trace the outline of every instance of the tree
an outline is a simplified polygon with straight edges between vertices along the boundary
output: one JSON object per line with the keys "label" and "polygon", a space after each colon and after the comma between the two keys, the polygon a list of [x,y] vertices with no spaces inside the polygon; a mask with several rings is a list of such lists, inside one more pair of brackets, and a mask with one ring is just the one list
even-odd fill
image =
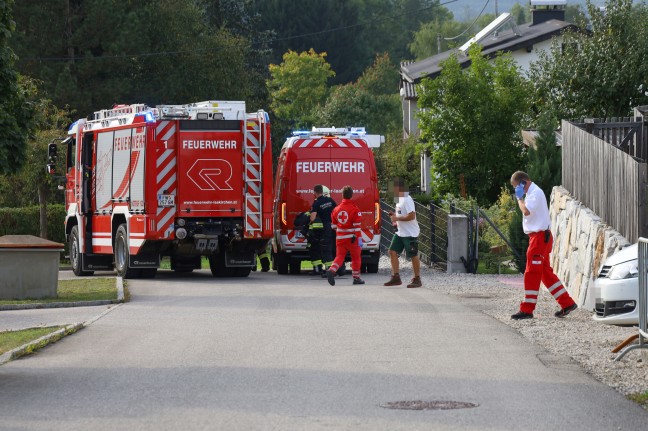
{"label": "tree", "polygon": [[[42,92],[38,87],[38,82],[25,78],[20,81],[21,88],[34,108],[33,122],[35,131],[27,142],[24,157],[24,163],[19,171],[13,174],[0,177],[0,184],[3,190],[9,190],[13,192],[3,194],[0,198],[0,206],[17,207],[31,206],[36,204],[40,205],[40,237],[48,238],[47,225],[47,206],[53,196],[57,191],[57,187],[60,183],[53,177],[47,174],[45,167],[47,159],[48,144],[54,140],[63,136],[65,127],[69,124],[69,117],[67,111],[58,108],[52,104],[50,100],[42,98]],[[64,157],[59,157],[57,165],[57,176],[64,176]]]}
{"label": "tree", "polygon": [[384,54],[376,57],[375,63],[365,71],[356,83],[337,86],[333,88],[324,106],[319,109],[316,115],[320,126],[348,126],[365,127],[369,133],[384,135],[391,131],[401,130],[402,124],[402,115],[399,95],[393,91],[394,84],[398,78],[397,68],[391,63],[388,55]]}
{"label": "tree", "polygon": [[510,12],[517,25],[525,24],[526,23],[531,22],[531,12],[528,6],[523,6],[517,1],[511,8]]}
{"label": "tree", "polygon": [[492,62],[482,57],[480,45],[475,45],[468,50],[471,65],[463,72],[455,55],[442,63],[441,75],[434,80],[426,79],[417,87],[419,97],[421,138],[431,155],[432,167],[432,185],[438,195],[450,194],[459,195],[463,187],[481,205],[489,205],[496,201],[502,184],[507,184],[511,174],[523,165],[523,149],[521,144],[520,129],[528,114],[526,83],[510,55],[497,56]]}
{"label": "tree", "polygon": [[118,0],[34,0],[16,5],[17,37],[12,45],[20,58],[18,65],[20,71],[43,82],[47,96],[51,98],[56,106],[67,106],[85,116],[95,110],[108,108],[115,103],[145,103],[152,105],[163,103],[185,103],[201,100],[246,100],[250,97],[256,105],[264,97],[259,91],[259,85],[264,79],[251,71],[250,64],[258,52],[253,50],[250,40],[228,28],[232,20],[222,23],[211,20],[202,1],[161,0],[153,2],[125,2]]}
{"label": "tree", "polygon": [[402,131],[389,133],[386,137],[385,143],[380,146],[375,152],[376,156],[377,171],[379,172],[379,183],[382,188],[386,189],[394,177],[402,177],[408,185],[417,184],[420,182],[420,152],[418,143],[416,138],[412,137],[404,141],[402,137]]}
{"label": "tree", "polygon": [[293,51],[289,51],[283,55],[283,62],[279,65],[270,64],[271,79],[267,82],[271,98],[271,107],[277,117],[289,121],[296,127],[309,127],[314,125],[316,121],[315,112],[316,108],[325,103],[329,90],[327,82],[335,74],[325,59],[326,53],[317,53],[312,49],[307,52],[298,53]]}
{"label": "tree", "polygon": [[23,89],[19,84],[19,76],[14,67],[16,57],[9,45],[10,38],[15,29],[15,23],[12,18],[12,12],[13,0],[0,1],[0,92],[1,96],[0,101],[0,174],[14,172],[18,170],[24,162],[25,147],[32,128],[32,108],[28,103]]}
{"label": "tree", "polygon": [[417,61],[440,53],[461,45],[472,36],[468,33],[453,40],[446,40],[446,38],[454,37],[460,34],[465,28],[464,24],[447,17],[442,17],[421,25],[423,26],[414,34],[412,42],[408,45],[411,53]]}
{"label": "tree", "polygon": [[555,128],[556,124],[556,120],[551,118],[550,114],[545,113],[540,116],[538,123],[538,136],[535,142],[535,146],[530,148],[528,152],[528,159],[527,172],[534,182],[545,192],[548,204],[553,187],[561,184],[561,164],[562,162],[560,149],[556,144]]}
{"label": "tree", "polygon": [[548,111],[556,118],[607,117],[628,116],[634,106],[648,105],[648,6],[642,4],[633,6],[631,0],[607,0],[604,13],[588,1],[587,6],[591,21],[591,32],[567,32],[561,45],[554,43],[549,53],[542,53],[539,60],[532,64],[529,74],[533,87],[533,101],[538,112]]}

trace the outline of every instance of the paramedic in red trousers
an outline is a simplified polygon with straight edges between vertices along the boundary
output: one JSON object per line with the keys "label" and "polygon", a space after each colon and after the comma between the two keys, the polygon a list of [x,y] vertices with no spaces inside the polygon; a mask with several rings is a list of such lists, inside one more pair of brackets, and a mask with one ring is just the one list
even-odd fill
{"label": "paramedic in red trousers", "polygon": [[330,285],[335,285],[335,276],[338,269],[344,262],[347,252],[350,252],[353,281],[353,285],[366,283],[360,278],[361,264],[361,249],[362,243],[361,224],[362,216],[360,210],[352,200],[353,194],[353,190],[351,186],[344,186],[342,192],[343,200],[339,205],[335,207],[332,213],[332,226],[336,231],[336,256],[331,266],[327,271],[327,280]]}
{"label": "paramedic in red trousers", "polygon": [[526,267],[524,275],[524,283],[525,295],[519,311],[510,317],[515,320],[532,319],[537,300],[541,281],[559,304],[561,309],[555,313],[555,317],[563,318],[578,307],[550,266],[549,255],[552,249],[553,239],[550,229],[550,220],[549,211],[545,194],[537,185],[532,182],[527,173],[518,170],[512,176],[510,181],[515,190],[518,205],[523,215],[523,230],[529,237]]}
{"label": "paramedic in red trousers", "polygon": [[397,213],[389,212],[392,223],[395,223],[396,230],[393,235],[389,250],[392,274],[390,280],[383,284],[386,286],[396,286],[402,284],[399,272],[399,256],[405,249],[406,257],[411,259],[414,276],[406,288],[415,288],[422,287],[422,282],[420,276],[420,259],[418,255],[418,237],[420,233],[420,227],[416,219],[415,204],[408,191],[404,180],[397,176],[393,181],[393,188],[394,196],[397,200],[395,209]]}

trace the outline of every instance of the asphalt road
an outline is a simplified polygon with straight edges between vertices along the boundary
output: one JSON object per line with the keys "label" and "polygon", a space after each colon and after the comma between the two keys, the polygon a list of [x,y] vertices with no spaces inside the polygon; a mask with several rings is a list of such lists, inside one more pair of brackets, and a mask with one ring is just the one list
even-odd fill
{"label": "asphalt road", "polygon": [[[88,327],[32,355],[0,366],[0,430],[421,430],[636,430],[648,428],[648,412],[592,378],[567,358],[554,355],[534,345],[507,326],[450,297],[426,288],[383,287],[384,275],[366,275],[366,286],[351,286],[349,277],[330,287],[323,279],[306,276],[279,276],[274,273],[254,273],[247,279],[213,279],[207,270],[183,276],[162,270],[155,280],[128,280],[132,302],[116,307]],[[455,401],[477,404],[472,408],[441,410],[393,410],[381,406],[396,401]]]}

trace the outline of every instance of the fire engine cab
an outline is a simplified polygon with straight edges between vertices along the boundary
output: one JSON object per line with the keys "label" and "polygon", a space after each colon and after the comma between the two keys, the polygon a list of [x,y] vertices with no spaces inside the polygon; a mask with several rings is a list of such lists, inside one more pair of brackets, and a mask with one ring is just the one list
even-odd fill
{"label": "fire engine cab", "polygon": [[347,185],[352,186],[354,193],[353,200],[362,212],[362,271],[374,273],[378,271],[380,236],[380,211],[378,178],[374,159],[373,148],[378,148],[385,138],[381,135],[368,135],[363,127],[352,128],[314,128],[310,131],[295,131],[283,145],[279,159],[275,179],[275,231],[273,241],[273,264],[279,274],[291,273],[296,275],[300,272],[302,260],[310,260],[306,239],[294,223],[296,217],[301,213],[311,209],[314,199],[313,186],[320,184],[329,188],[331,197],[338,205],[342,200],[342,188]]}
{"label": "fire engine cab", "polygon": [[[171,268],[182,273],[201,267],[201,256],[207,256],[213,276],[246,277],[256,264],[255,253],[264,248],[272,235],[272,161],[269,118],[265,112],[246,113],[244,101],[206,101],[184,105],[163,105],[152,108],[143,104],[123,105],[95,112],[92,120],[81,119],[73,123],[62,143],[67,150],[65,195],[67,213],[65,226],[72,268],[76,275],[90,275],[96,270],[115,270],[122,278],[153,277],[158,269],[161,256],[170,256]],[[49,145],[50,171],[56,158],[57,143]]]}

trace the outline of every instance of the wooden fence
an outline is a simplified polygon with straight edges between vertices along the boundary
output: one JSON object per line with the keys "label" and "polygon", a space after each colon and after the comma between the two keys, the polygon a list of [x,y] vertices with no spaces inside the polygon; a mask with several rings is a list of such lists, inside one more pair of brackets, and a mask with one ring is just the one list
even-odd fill
{"label": "wooden fence", "polygon": [[630,242],[636,242],[640,236],[648,237],[648,184],[646,158],[648,156],[644,121],[640,120],[609,123],[597,123],[593,121],[585,123],[573,123],[562,120],[562,184],[572,195],[595,213],[605,222],[617,230]]}

